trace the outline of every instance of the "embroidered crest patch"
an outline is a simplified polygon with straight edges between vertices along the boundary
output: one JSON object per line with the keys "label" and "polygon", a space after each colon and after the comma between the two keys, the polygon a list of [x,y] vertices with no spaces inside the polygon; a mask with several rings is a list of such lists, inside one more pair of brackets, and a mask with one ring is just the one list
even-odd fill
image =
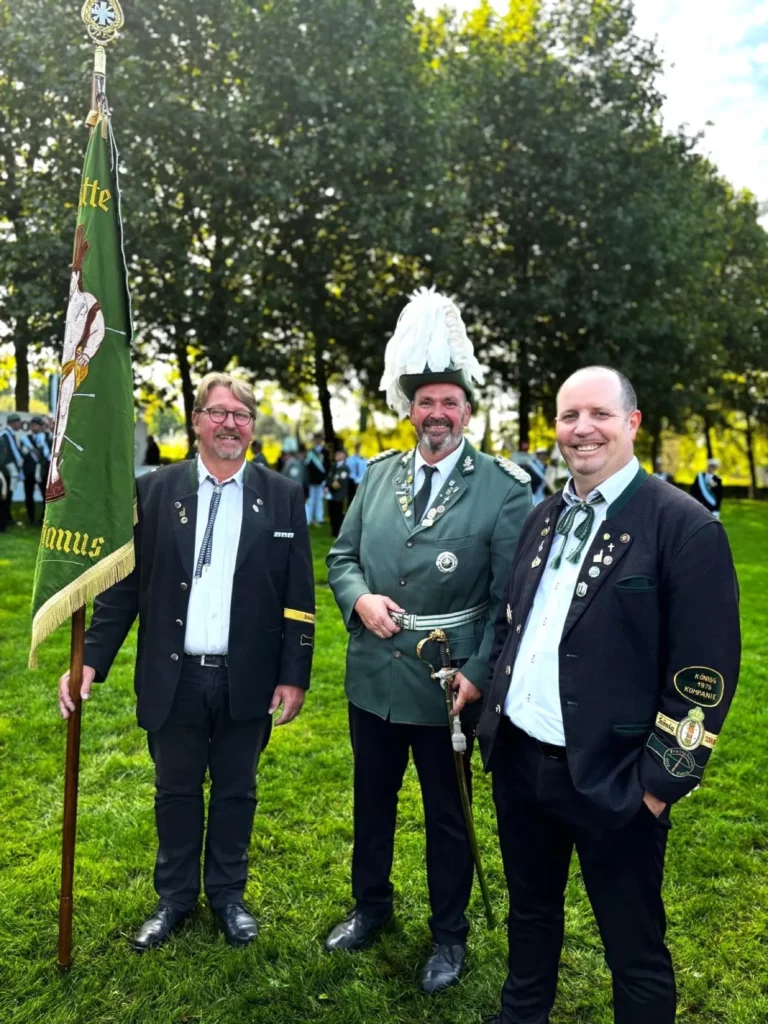
{"label": "embroidered crest patch", "polygon": [[674,675],[673,682],[676,689],[686,700],[701,707],[708,708],[717,706],[722,700],[724,693],[724,678],[717,670],[703,666],[690,666],[680,670]]}

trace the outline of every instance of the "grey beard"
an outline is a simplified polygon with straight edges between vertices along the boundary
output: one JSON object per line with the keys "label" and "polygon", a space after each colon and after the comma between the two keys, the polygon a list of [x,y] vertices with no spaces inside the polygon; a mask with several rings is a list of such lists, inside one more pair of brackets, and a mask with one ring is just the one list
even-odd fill
{"label": "grey beard", "polygon": [[244,445],[241,443],[237,449],[224,449],[217,445],[215,441],[212,446],[216,457],[220,459],[233,461],[239,459],[243,453]]}
{"label": "grey beard", "polygon": [[419,446],[432,454],[447,454],[456,449],[460,443],[463,437],[463,428],[460,427],[456,433],[449,431],[441,442],[435,442],[429,438],[425,430],[418,434],[418,438]]}

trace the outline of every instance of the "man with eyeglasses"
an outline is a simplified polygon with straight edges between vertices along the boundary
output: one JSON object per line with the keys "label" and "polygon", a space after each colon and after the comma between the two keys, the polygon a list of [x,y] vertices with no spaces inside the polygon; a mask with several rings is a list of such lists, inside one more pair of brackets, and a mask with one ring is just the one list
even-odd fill
{"label": "man with eyeglasses", "polygon": [[[290,722],[299,712],[309,681],[314,639],[314,593],[312,564],[302,488],[291,480],[245,460],[256,404],[250,387],[225,373],[210,373],[200,381],[192,420],[199,445],[198,459],[161,468],[137,479],[138,520],[135,532],[136,568],[132,574],[96,599],[85,648],[82,695],[87,700],[93,681],[103,682],[135,618],[139,620],[135,684],[139,725],[147,730],[156,783],[155,812],[159,843],[154,876],[159,905],[136,934],[132,947],[139,953],[164,943],[196,907],[199,893],[201,856],[206,897],[230,945],[247,946],[258,933],[258,923],[242,901],[247,879],[247,857],[256,803],[256,768],[271,733],[272,715],[282,704],[277,726]],[[69,672],[60,679],[59,702],[64,719],[74,710],[69,695]],[[210,797],[204,850],[203,782],[210,775]]]}

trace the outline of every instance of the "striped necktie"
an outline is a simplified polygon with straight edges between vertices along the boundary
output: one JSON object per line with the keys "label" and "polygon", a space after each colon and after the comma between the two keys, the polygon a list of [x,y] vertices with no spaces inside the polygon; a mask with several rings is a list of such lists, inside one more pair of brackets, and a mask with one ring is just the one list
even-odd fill
{"label": "striped necktie", "polygon": [[209,509],[208,519],[202,541],[195,571],[195,578],[200,578],[205,567],[210,566],[211,562],[213,542],[213,531],[221,497],[223,487],[234,482],[231,478],[222,484],[218,483],[214,478],[209,475],[205,479],[213,484],[213,489]]}
{"label": "striped necktie", "polygon": [[573,531],[573,535],[580,543],[567,555],[567,560],[573,564],[578,564],[583,551],[591,532],[595,517],[594,506],[603,502],[603,498],[598,490],[588,501],[581,501],[571,505],[556,527],[556,534],[563,536],[563,542],[559,552],[552,562],[552,568],[559,569],[570,532],[579,513],[583,511],[586,515]]}

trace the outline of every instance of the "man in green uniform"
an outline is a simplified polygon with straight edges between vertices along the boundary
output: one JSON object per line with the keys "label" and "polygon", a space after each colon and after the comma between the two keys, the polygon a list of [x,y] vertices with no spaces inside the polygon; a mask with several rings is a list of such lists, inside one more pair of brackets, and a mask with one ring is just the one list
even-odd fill
{"label": "man in green uniform", "polygon": [[393,889],[390,881],[399,788],[412,750],[421,786],[425,815],[432,952],[420,974],[423,991],[435,992],[455,982],[462,970],[469,927],[465,913],[471,891],[473,861],[461,805],[443,694],[416,653],[417,644],[435,627],[445,628],[458,672],[453,682],[469,752],[486,679],[494,619],[523,522],[532,504],[528,476],[519,466],[477,452],[462,435],[471,415],[471,378],[479,379],[480,371],[457,307],[442,295],[421,290],[407,306],[388,345],[384,379],[389,404],[411,419],[420,443],[407,453],[389,451],[371,461],[328,559],[329,581],[350,635],[346,662],[346,684],[355,767],[354,849],[351,875],[355,909],[326,939],[327,950],[362,948],[386,924],[392,913]]}

